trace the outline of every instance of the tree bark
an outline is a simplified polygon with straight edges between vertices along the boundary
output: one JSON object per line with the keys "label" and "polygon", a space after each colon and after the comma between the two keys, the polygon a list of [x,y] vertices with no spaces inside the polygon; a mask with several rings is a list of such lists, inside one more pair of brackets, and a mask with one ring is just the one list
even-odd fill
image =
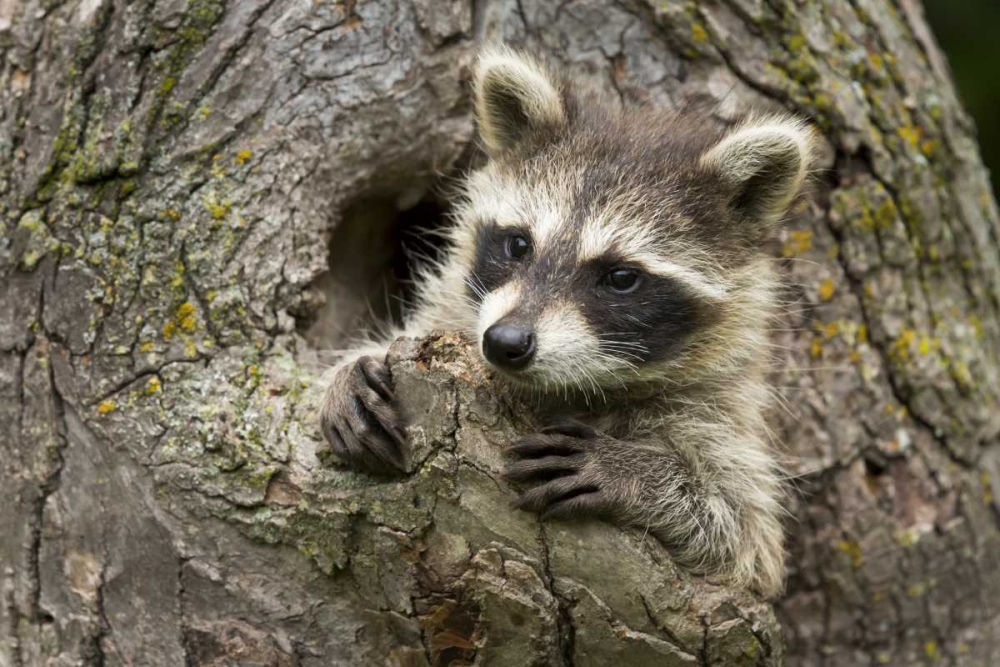
{"label": "tree bark", "polygon": [[[1000,221],[973,133],[915,0],[438,1],[0,0],[0,452],[4,483],[0,489],[0,665],[244,665],[782,665],[926,664],[993,665],[1000,657]],[[623,104],[700,105],[724,123],[749,109],[787,108],[812,119],[826,139],[810,202],[791,219],[776,251],[789,287],[785,325],[775,335],[773,380],[782,401],[773,428],[793,476],[789,591],[774,606],[679,571],[652,537],[600,523],[543,523],[508,507],[513,494],[497,476],[503,445],[531,425],[530,414],[490,388],[463,342],[451,336],[397,343],[389,364],[414,423],[415,473],[400,481],[380,481],[323,464],[315,410],[323,347],[334,348],[363,318],[363,299],[376,294],[392,249],[383,239],[442,176],[475,159],[466,82],[475,47],[495,38],[522,45],[619,94]]]}

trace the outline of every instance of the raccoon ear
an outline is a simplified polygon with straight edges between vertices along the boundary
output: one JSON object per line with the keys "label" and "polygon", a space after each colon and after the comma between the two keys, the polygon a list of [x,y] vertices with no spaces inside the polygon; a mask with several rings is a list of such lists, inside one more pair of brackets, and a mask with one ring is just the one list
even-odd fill
{"label": "raccoon ear", "polygon": [[525,141],[538,131],[556,129],[566,123],[566,113],[558,81],[535,59],[502,46],[485,49],[479,57],[474,78],[475,107],[480,133],[490,155],[495,156]]}
{"label": "raccoon ear", "polygon": [[732,130],[717,144],[703,155],[700,161],[702,166],[718,174],[730,188],[730,206],[742,217],[770,224],[777,222],[785,213],[800,190],[812,160],[814,138],[811,128],[802,121],[789,117],[770,117],[749,120]]}

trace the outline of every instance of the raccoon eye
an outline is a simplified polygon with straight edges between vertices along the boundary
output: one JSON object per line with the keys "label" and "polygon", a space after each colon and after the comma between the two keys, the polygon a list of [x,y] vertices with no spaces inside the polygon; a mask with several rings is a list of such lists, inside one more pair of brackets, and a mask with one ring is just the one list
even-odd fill
{"label": "raccoon eye", "polygon": [[526,256],[531,250],[531,243],[527,238],[521,235],[513,235],[506,238],[505,246],[507,255],[513,259],[518,260]]}
{"label": "raccoon eye", "polygon": [[603,284],[615,292],[622,293],[629,293],[637,289],[641,282],[641,274],[636,270],[624,268],[618,268],[606,274],[602,279]]}

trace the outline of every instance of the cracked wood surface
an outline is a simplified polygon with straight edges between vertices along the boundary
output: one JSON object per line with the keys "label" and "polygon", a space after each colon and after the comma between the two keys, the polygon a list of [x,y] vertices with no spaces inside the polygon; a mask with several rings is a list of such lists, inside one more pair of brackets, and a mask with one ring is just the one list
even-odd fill
{"label": "cracked wood surface", "polygon": [[[0,664],[302,665],[357,664],[605,664],[780,665],[913,665],[993,665],[1000,659],[1000,446],[1000,222],[970,126],[915,0],[616,0],[409,2],[0,0],[0,449],[4,483],[0,489]],[[326,268],[329,235],[358,202],[377,200],[407,208],[468,152],[472,128],[465,81],[476,44],[499,37],[529,47],[632,104],[699,105],[725,122],[749,107],[790,109],[811,118],[827,139],[812,198],[790,221],[776,252],[789,286],[785,326],[774,335],[774,382],[782,401],[772,420],[794,476],[789,591],[774,607],[677,572],[659,545],[603,524],[548,524],[509,510],[510,492],[494,478],[500,446],[529,424],[485,383],[458,340],[398,344],[391,365],[414,414],[419,470],[401,483],[380,483],[321,464],[315,416],[317,356],[296,332],[296,320],[320,307],[314,284]]]}

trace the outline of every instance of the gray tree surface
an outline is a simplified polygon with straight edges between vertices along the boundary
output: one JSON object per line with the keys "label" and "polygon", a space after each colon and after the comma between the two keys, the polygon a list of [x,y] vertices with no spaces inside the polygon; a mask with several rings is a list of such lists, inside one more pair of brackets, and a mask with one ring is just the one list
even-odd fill
{"label": "gray tree surface", "polygon": [[[472,0],[316,0],[0,0],[0,642],[0,665],[782,665],[995,665],[1000,658],[1000,223],[973,133],[916,0]],[[450,335],[396,343],[389,364],[413,422],[414,472],[400,481],[377,480],[343,470],[326,459],[315,411],[325,354],[370,321],[366,304],[398,291],[385,277],[398,255],[398,227],[441,224],[433,188],[476,160],[467,84],[476,45],[499,38],[525,47],[618,94],[623,104],[698,105],[725,123],[749,109],[790,109],[812,120],[826,138],[811,198],[790,221],[775,252],[789,284],[785,325],[774,336],[775,436],[791,471],[789,590],[773,605],[679,571],[652,537],[597,522],[544,524],[508,507],[514,493],[498,477],[504,444],[532,426],[530,412],[491,388],[464,341]]]}

